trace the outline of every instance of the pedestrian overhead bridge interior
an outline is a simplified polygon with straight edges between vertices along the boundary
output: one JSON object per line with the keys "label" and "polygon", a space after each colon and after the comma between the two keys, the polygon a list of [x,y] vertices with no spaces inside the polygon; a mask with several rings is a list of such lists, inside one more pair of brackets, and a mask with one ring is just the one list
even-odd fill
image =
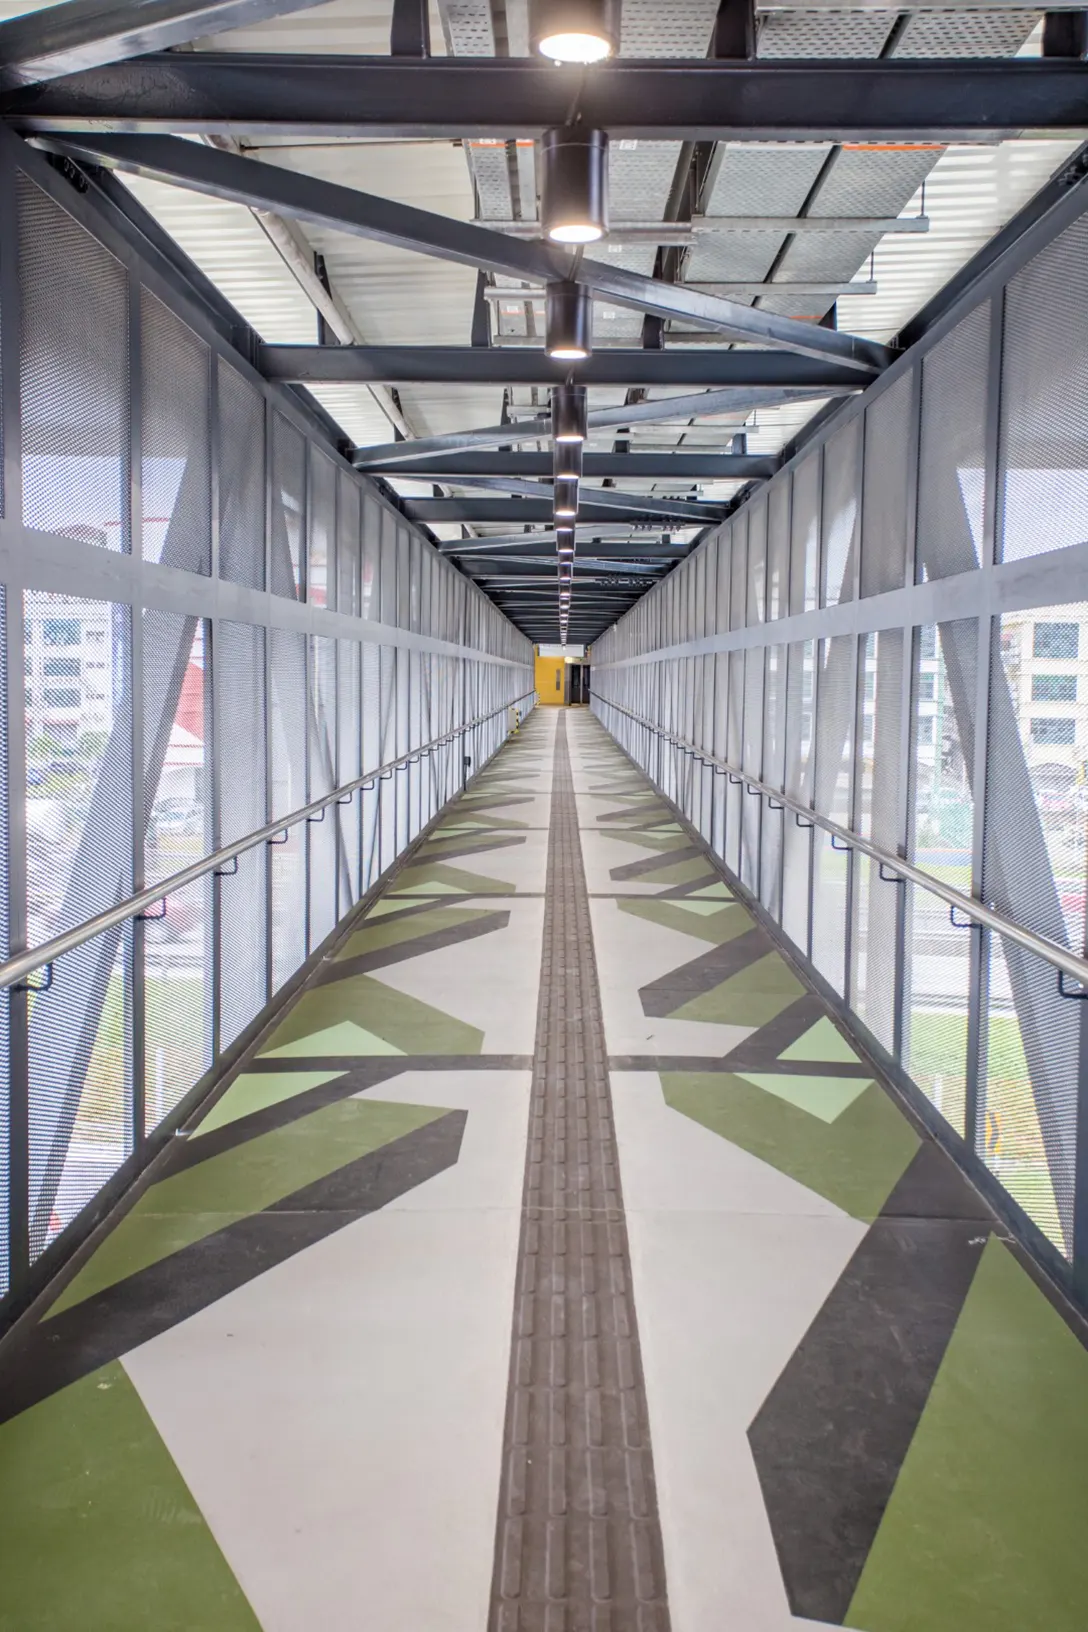
{"label": "pedestrian overhead bridge interior", "polygon": [[0,1533],[0,1632],[712,1632],[1082,1632],[1088,1593],[1088,12],[957,0],[901,9],[862,0],[75,0],[53,7],[0,0]]}

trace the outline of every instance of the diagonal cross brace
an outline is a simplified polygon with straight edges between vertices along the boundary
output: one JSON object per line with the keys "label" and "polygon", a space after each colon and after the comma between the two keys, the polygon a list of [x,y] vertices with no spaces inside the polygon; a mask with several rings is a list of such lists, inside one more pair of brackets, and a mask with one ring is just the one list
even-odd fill
{"label": "diagonal cross brace", "polygon": [[[751,389],[728,387],[589,412],[587,421],[590,432],[639,424],[691,419],[731,412],[745,413],[754,409],[848,394],[844,388],[809,389],[805,388]],[[551,416],[541,418],[356,449],[354,461],[357,470],[385,470],[393,464],[474,448],[484,448],[551,440]]]}
{"label": "diagonal cross brace", "polygon": [[517,240],[476,225],[171,136],[76,134],[47,140],[68,153],[251,207],[261,208],[404,249],[538,283],[570,279],[613,303],[669,319],[680,318],[740,342],[757,343],[849,367],[867,383],[894,355],[884,346],[812,323],[787,318],[569,254],[547,244]]}
{"label": "diagonal cross brace", "polygon": [[150,53],[323,4],[325,0],[137,0],[72,0],[0,23],[0,88],[30,85]]}

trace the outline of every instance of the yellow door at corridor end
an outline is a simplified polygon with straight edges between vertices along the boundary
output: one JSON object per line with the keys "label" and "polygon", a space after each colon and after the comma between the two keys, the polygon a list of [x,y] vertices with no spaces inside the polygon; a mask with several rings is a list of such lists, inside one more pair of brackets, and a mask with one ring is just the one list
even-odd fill
{"label": "yellow door at corridor end", "polygon": [[542,657],[538,653],[535,657],[535,687],[539,703],[545,705],[564,705],[566,700],[565,693],[566,667],[564,658]]}

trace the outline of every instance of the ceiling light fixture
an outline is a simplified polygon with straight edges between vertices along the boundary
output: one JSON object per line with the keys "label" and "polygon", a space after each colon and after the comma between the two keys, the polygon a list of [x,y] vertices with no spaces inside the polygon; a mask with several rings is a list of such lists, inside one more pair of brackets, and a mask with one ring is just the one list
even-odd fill
{"label": "ceiling light fixture", "polygon": [[608,137],[606,133],[577,125],[551,128],[541,137],[541,217],[546,237],[555,243],[578,245],[599,241],[608,230]]}
{"label": "ceiling light fixture", "polygon": [[568,361],[579,361],[588,358],[592,349],[591,301],[588,290],[571,281],[560,281],[547,285],[546,316],[546,351],[552,359]]}
{"label": "ceiling light fixture", "polygon": [[562,478],[554,482],[554,514],[557,519],[575,519],[578,512],[578,494],[579,484],[577,479],[569,478]]}
{"label": "ceiling light fixture", "polygon": [[587,405],[585,388],[571,385],[553,387],[551,401],[553,436],[555,443],[578,444],[585,442],[587,432]]}
{"label": "ceiling light fixture", "polygon": [[532,49],[558,63],[592,64],[603,60],[617,51],[619,43],[619,6],[616,0],[530,0],[530,30]]}

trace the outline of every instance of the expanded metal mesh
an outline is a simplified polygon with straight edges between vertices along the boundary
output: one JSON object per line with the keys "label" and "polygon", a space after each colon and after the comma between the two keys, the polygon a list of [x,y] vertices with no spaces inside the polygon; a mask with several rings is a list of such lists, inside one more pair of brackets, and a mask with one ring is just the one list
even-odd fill
{"label": "expanded metal mesh", "polygon": [[144,559],[191,572],[211,572],[212,527],[211,506],[211,362],[209,348],[161,302],[145,290],[141,292],[141,443],[142,551]]}
{"label": "expanded metal mesh", "polygon": [[[215,759],[218,770],[219,843],[228,844],[262,827],[267,820],[266,765],[265,631],[252,625],[221,620],[213,647],[215,676]],[[267,899],[267,855],[262,846],[237,858],[237,871],[228,868],[217,882],[220,955],[220,1041],[225,1046],[235,1039],[263,1007],[269,995],[266,968]]]}
{"label": "expanded metal mesh", "polygon": [[[267,386],[190,301],[173,301],[163,264],[149,271],[125,229],[89,230],[102,206],[27,147],[9,167],[17,207],[3,241],[20,297],[4,308],[4,359],[14,365],[2,406],[1,444],[20,458],[0,526],[0,543],[19,580],[0,583],[1,637],[15,631],[0,736],[0,951],[42,943],[125,902],[143,882],[164,892],[145,914],[94,936],[30,976],[30,990],[0,1004],[0,1051],[10,1070],[0,1105],[0,1298],[77,1218],[150,1131],[182,1115],[202,1078],[307,958],[307,930],[330,929],[462,778],[459,753],[447,752],[440,779],[415,774],[409,799],[399,774],[312,826],[302,822],[246,850],[217,877],[166,889],[172,874],[305,804],[311,754],[320,785],[381,765],[382,751],[457,725],[481,696],[500,709],[532,687],[531,649],[514,628],[337,455],[304,405]],[[333,651],[329,685],[307,687],[307,641]],[[475,767],[503,738],[505,714],[475,732]],[[398,653],[399,630],[412,626],[416,645],[448,639],[460,650]],[[30,551],[25,528],[50,536]],[[384,660],[371,639],[381,616]],[[8,785],[9,748],[19,785]]]}
{"label": "expanded metal mesh", "polygon": [[62,208],[22,174],[18,178],[20,304],[20,402],[22,453],[23,517],[25,524],[115,552],[129,549],[129,476],[130,472],[128,278],[124,267]]}
{"label": "expanded metal mesh", "polygon": [[265,584],[265,403],[259,392],[232,367],[220,359],[217,374],[217,447],[219,494],[219,576],[238,584],[261,589]]}
{"label": "expanded metal mesh", "polygon": [[923,359],[919,467],[925,478],[918,483],[917,576],[937,580],[976,568],[982,558],[984,517],[988,375],[992,316],[988,301],[970,313],[943,342]]}
{"label": "expanded metal mesh", "polygon": [[[1082,585],[1088,549],[1088,365],[1078,341],[1088,297],[1088,217],[1083,214],[1047,243],[1040,225],[1032,254],[939,335],[923,342],[914,365],[842,411],[772,480],[595,647],[595,706],[614,731],[619,704],[669,730],[690,713],[692,737],[731,770],[716,780],[709,838],[730,869],[855,1014],[872,1049],[902,1066],[929,1105],[1001,1183],[1021,1230],[1052,1263],[1085,1255],[1075,1238],[1084,1005],[1059,988],[1056,964],[966,920],[923,884],[904,883],[894,864],[903,855],[943,887],[953,887],[1056,945],[1084,955],[1088,930],[1088,595]],[[933,155],[889,149],[874,167],[846,150],[828,166],[819,207],[871,213],[873,184],[913,190]],[[655,649],[709,634],[700,707],[685,711],[667,662]],[[823,246],[814,236],[790,250],[784,268],[816,277]],[[671,749],[641,726],[629,740],[651,768],[671,763]],[[687,815],[704,827],[699,777],[676,789]],[[835,28],[834,17],[768,23],[760,44],[797,27]],[[784,792],[786,813],[744,789],[752,776]],[[924,17],[896,36],[899,55],[921,49]],[[677,617],[693,590],[709,618],[691,629]],[[698,594],[702,555],[717,566],[717,595]],[[849,843],[851,833],[879,848],[883,866]],[[1010,15],[1000,48],[1008,49],[1026,18]]]}
{"label": "expanded metal mesh", "polygon": [[1006,289],[1002,362],[1000,480],[1002,504],[1001,556],[1006,560],[1020,559],[1085,541],[1088,500],[1088,354],[1079,338],[1088,296],[1088,222],[1082,217],[1052,242],[1010,281]]}

